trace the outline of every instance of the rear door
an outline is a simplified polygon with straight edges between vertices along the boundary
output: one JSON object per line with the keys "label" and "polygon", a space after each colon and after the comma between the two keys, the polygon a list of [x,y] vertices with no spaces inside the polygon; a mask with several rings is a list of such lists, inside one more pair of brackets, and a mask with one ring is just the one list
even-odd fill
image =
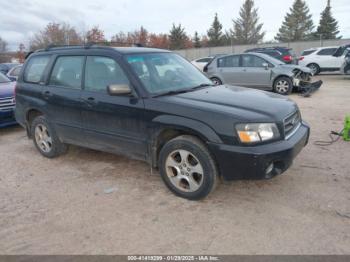
{"label": "rear door", "polygon": [[324,69],[333,69],[340,68],[340,67],[342,63],[343,62],[341,58],[333,56],[337,50],[337,48],[324,48],[317,53],[318,61],[319,66]]}
{"label": "rear door", "polygon": [[65,142],[79,145],[84,143],[84,138],[82,134],[81,117],[81,110],[82,104],[80,99],[82,83],[83,67],[85,60],[85,56],[60,56],[56,57],[47,85],[43,88],[42,95],[47,103],[48,120],[55,125],[55,129],[61,139]]}
{"label": "rear door", "polygon": [[239,66],[240,62],[240,55],[233,55],[231,56],[227,56],[219,58],[218,57],[217,63],[217,67],[219,75],[224,84],[239,85],[240,83],[240,75],[243,69]]}
{"label": "rear door", "polygon": [[137,97],[136,92],[132,95],[120,96],[112,96],[107,93],[107,85],[113,85],[124,84],[129,85],[132,89],[132,85],[120,64],[117,57],[97,56],[88,56],[86,61],[84,83],[84,89],[81,98],[83,104],[82,111],[82,118],[85,137],[89,146],[101,150],[111,152],[122,153],[140,159],[146,159],[147,151],[146,139],[147,135],[146,127],[143,116],[144,112],[144,107],[143,100]]}
{"label": "rear door", "polygon": [[[241,84],[248,87],[255,87],[264,89],[271,88],[271,65],[269,62],[262,58],[255,55],[249,54],[244,54],[241,61],[242,71],[240,75]],[[267,69],[264,64],[270,65]]]}

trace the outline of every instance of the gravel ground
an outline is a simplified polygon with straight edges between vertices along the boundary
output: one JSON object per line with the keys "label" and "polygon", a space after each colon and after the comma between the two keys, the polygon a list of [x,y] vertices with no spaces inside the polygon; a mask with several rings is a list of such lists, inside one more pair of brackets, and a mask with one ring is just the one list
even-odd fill
{"label": "gravel ground", "polygon": [[294,94],[290,97],[300,105],[304,119],[310,123],[312,130],[310,143],[296,159],[293,166],[283,175],[267,181],[221,182],[216,191],[202,202],[191,202],[175,197],[165,187],[157,173],[152,175],[147,164],[118,156],[71,146],[68,154],[53,160],[43,158],[36,150],[21,128],[17,127],[0,130],[0,254],[7,254],[207,254],[350,254],[350,143],[341,140],[329,147],[320,147],[313,144],[315,140],[327,140],[329,130],[341,130],[345,113],[350,114],[350,79],[335,75],[321,77],[325,82],[324,86],[310,98],[304,98]]}

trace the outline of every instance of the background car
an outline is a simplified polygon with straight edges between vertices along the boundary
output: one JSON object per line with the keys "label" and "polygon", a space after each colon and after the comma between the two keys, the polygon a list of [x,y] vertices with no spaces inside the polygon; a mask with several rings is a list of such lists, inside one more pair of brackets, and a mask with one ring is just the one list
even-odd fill
{"label": "background car", "polygon": [[205,57],[201,58],[191,61],[192,64],[202,71],[203,71],[204,67],[214,58],[212,57],[208,56],[210,57]]}
{"label": "background car", "polygon": [[216,58],[207,65],[205,69],[207,75],[216,85],[227,84],[271,90],[277,93],[284,95],[291,93],[294,87],[298,88],[302,88],[308,85],[316,85],[315,88],[319,87],[323,82],[311,83],[312,74],[309,68],[296,65],[288,65],[268,55],[260,53],[245,53],[243,54],[234,54]]}
{"label": "background car", "polygon": [[259,48],[249,49],[244,52],[247,53],[262,53],[268,55],[277,59],[287,64],[298,64],[298,58],[293,49],[285,47],[265,47],[263,48]]}
{"label": "background car", "polygon": [[16,63],[1,63],[0,66],[0,72],[6,75],[9,71],[12,68],[20,64]]}
{"label": "background car", "polygon": [[308,49],[303,51],[301,56],[299,59],[299,65],[305,66],[309,67],[314,75],[316,75],[322,72],[326,72],[339,71],[341,66],[344,61],[344,51],[340,56],[335,56],[336,52],[339,50],[340,46],[333,46],[329,47],[324,47]]}
{"label": "background car", "polygon": [[17,65],[19,66],[12,67],[8,72],[6,75],[11,81],[17,81],[19,74],[22,68],[22,65]]}
{"label": "background car", "polygon": [[14,116],[15,100],[14,96],[15,86],[15,82],[13,82],[4,75],[5,74],[0,73],[0,127],[3,127],[12,125],[16,124],[16,121]]}

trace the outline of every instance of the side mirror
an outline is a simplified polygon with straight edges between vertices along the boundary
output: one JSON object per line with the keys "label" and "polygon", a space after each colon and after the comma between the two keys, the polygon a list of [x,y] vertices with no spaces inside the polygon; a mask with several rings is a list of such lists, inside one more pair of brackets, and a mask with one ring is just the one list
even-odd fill
{"label": "side mirror", "polygon": [[269,68],[269,64],[267,63],[263,63],[262,65],[267,71]]}
{"label": "side mirror", "polygon": [[107,90],[109,95],[114,96],[130,95],[132,92],[129,85],[127,84],[113,84],[108,86],[107,85]]}

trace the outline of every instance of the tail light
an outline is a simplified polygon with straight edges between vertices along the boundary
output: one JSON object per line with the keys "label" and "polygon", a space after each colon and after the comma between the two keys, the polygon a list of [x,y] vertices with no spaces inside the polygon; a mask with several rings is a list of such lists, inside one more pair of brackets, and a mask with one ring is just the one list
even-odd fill
{"label": "tail light", "polygon": [[287,62],[291,62],[293,59],[291,55],[286,55],[288,56],[283,56],[283,60]]}

